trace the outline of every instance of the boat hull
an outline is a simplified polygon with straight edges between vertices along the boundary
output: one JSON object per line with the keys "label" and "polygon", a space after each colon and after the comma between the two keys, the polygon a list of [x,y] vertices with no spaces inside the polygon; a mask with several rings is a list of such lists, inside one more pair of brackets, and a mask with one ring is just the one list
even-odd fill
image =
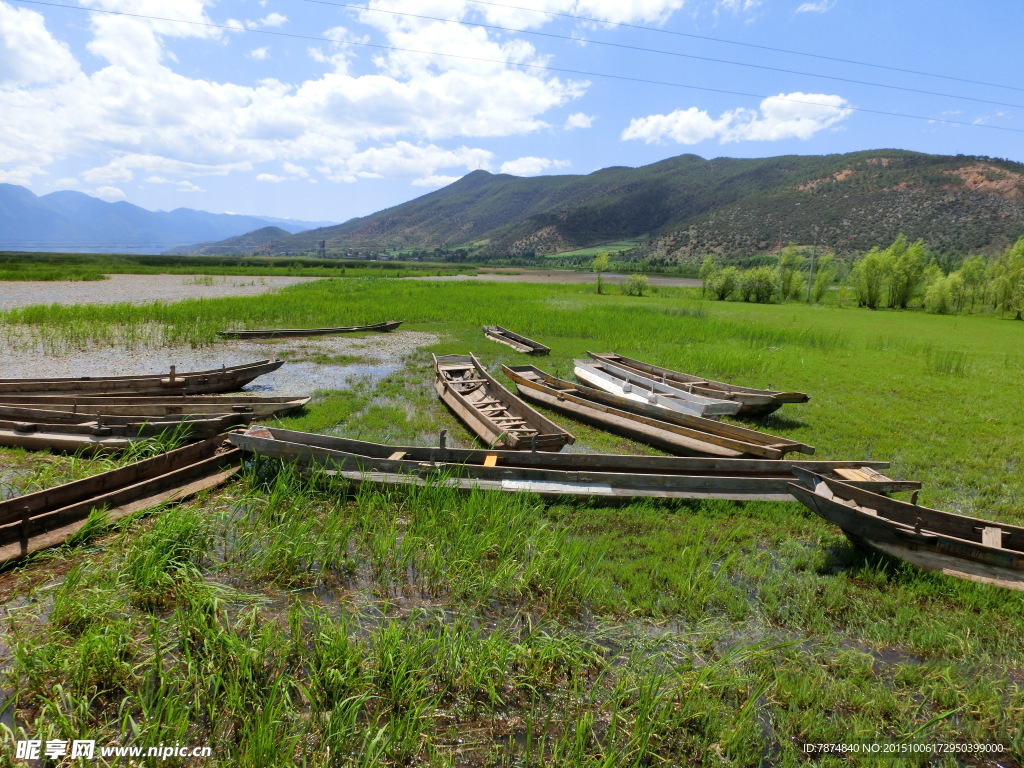
{"label": "boat hull", "polygon": [[342,327],[310,329],[263,329],[223,331],[218,334],[227,338],[285,338],[304,337],[324,335],[335,335],[359,332],[389,332],[395,330],[401,325],[402,321],[387,321],[369,325]]}

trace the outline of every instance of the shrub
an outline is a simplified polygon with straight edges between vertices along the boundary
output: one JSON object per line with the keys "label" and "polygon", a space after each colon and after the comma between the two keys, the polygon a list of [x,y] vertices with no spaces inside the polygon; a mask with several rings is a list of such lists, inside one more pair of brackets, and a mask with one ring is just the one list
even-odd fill
{"label": "shrub", "polygon": [[648,277],[642,274],[630,274],[622,284],[621,289],[623,294],[633,296],[643,296],[650,288]]}

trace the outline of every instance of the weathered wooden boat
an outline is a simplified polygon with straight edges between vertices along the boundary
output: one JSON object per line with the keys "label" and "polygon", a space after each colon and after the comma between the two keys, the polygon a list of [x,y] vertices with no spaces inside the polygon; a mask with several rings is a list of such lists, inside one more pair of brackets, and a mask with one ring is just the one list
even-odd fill
{"label": "weathered wooden boat", "polygon": [[98,395],[34,395],[0,394],[0,404],[27,408],[66,411],[77,413],[130,416],[169,416],[183,414],[240,414],[260,418],[285,413],[303,407],[310,401],[309,397],[296,398],[220,395],[180,395],[123,397]]}
{"label": "weathered wooden boat", "polygon": [[756,456],[777,460],[790,452],[813,454],[814,448],[806,444],[743,427],[652,407],[653,415],[636,414],[633,409],[640,404],[612,394],[559,379],[533,366],[502,366],[503,372],[516,383],[521,397],[562,412],[573,418],[676,454],[731,457]]}
{"label": "weathered wooden boat", "polygon": [[524,336],[499,326],[482,326],[483,332],[489,338],[512,348],[519,352],[538,356],[550,354],[550,348]]}
{"label": "weathered wooden boat", "polygon": [[123,415],[105,414],[98,410],[91,414],[85,410],[75,412],[0,403],[0,420],[26,422],[40,424],[76,424],[97,423],[108,426],[119,425],[138,425],[154,422],[170,424],[216,419],[223,423],[244,426],[251,422],[253,418],[252,413],[183,414],[164,416],[154,414],[134,415]]}
{"label": "weathered wooden boat", "polygon": [[304,329],[264,329],[221,331],[219,335],[229,338],[286,338],[341,334],[365,331],[370,332],[389,332],[399,327],[402,321],[387,321],[374,324],[343,327]]}
{"label": "weathered wooden boat", "polygon": [[217,393],[237,390],[260,376],[280,368],[284,361],[271,359],[235,366],[223,366],[219,369],[184,372],[179,372],[172,365],[168,374],[153,374],[126,376],[96,376],[48,378],[0,379],[0,394],[46,395],[53,394],[175,395]]}
{"label": "weathered wooden boat", "polygon": [[473,355],[434,356],[434,365],[436,373],[435,388],[442,400],[469,429],[488,446],[500,445],[513,450],[559,451],[563,446],[574,442],[574,436],[530,407],[493,378]]}
{"label": "weathered wooden boat", "polygon": [[877,470],[889,466],[884,462],[803,461],[557,453],[447,448],[443,439],[438,447],[391,446],[330,436],[254,426],[244,433],[232,431],[228,440],[247,452],[329,472],[349,481],[404,485],[434,483],[467,490],[475,488],[513,492],[531,492],[550,496],[691,498],[758,499],[793,500],[789,487],[796,467],[805,466],[825,475],[855,469],[866,474],[859,484],[883,492],[920,488],[920,483],[891,480]]}
{"label": "weathered wooden boat", "polygon": [[907,561],[922,569],[939,571],[949,575],[1024,591],[1024,528],[937,510],[890,498],[833,478],[825,477],[807,469],[794,472],[800,482],[790,484],[793,495],[818,515],[842,529],[849,539],[859,546]]}
{"label": "weathered wooden boat", "polygon": [[103,419],[77,423],[54,423],[0,420],[0,446],[24,448],[30,450],[50,450],[59,452],[108,453],[123,450],[133,442],[162,435],[177,435],[186,440],[197,440],[213,436],[238,426],[238,415],[218,416],[203,415],[192,419],[169,421],[132,421],[124,423],[108,423]]}
{"label": "weathered wooden boat", "polygon": [[658,406],[665,410],[685,413],[706,418],[712,418],[724,415],[736,415],[741,405],[737,402],[707,397],[693,392],[688,392],[675,386],[661,383],[628,368],[621,368],[605,361],[574,360],[574,375],[581,381],[591,386],[639,403]]}
{"label": "weathered wooden boat", "polygon": [[809,395],[796,392],[778,392],[768,389],[756,389],[717,381],[657,366],[613,353],[600,353],[588,352],[591,358],[640,373],[656,381],[682,387],[704,396],[726,400],[732,400],[740,403],[739,416],[758,417],[772,413],[786,403],[803,403],[809,401]]}
{"label": "weathered wooden boat", "polygon": [[240,467],[241,452],[227,444],[222,437],[216,437],[78,481],[0,502],[0,562],[7,562],[61,543],[84,526],[92,512],[103,512],[107,521],[111,522],[156,505],[182,499],[226,482]]}

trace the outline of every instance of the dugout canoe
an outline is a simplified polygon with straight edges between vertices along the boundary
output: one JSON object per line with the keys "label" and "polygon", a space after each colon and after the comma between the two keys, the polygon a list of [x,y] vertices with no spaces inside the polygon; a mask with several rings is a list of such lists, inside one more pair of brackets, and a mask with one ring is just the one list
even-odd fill
{"label": "dugout canoe", "polygon": [[797,392],[777,392],[770,389],[757,389],[716,381],[650,364],[613,353],[600,353],[588,352],[589,356],[596,360],[609,363],[618,367],[633,370],[657,381],[675,386],[681,386],[698,394],[714,398],[737,401],[740,405],[737,416],[758,417],[768,415],[787,403],[808,403],[809,395]]}
{"label": "dugout canoe", "polygon": [[684,413],[705,418],[713,418],[724,415],[735,415],[740,409],[740,403],[721,399],[711,398],[670,385],[658,382],[645,375],[627,368],[623,368],[604,361],[576,359],[574,363],[574,375],[582,382],[588,385],[642,404],[658,406],[667,411]]}
{"label": "dugout canoe", "polygon": [[792,494],[820,517],[838,526],[850,540],[859,546],[901,559],[925,570],[936,570],[955,577],[1024,591],[1024,528],[937,510],[890,498],[805,469],[796,473],[799,482],[790,484]]}
{"label": "dugout canoe", "polygon": [[503,366],[502,371],[516,383],[520,397],[562,412],[578,420],[675,454],[730,457],[755,456],[771,459],[781,459],[788,452],[815,453],[812,446],[754,430],[682,413],[673,413],[658,409],[656,415],[644,415],[628,410],[638,404],[618,396],[556,378],[533,366]]}
{"label": "dugout canoe", "polygon": [[40,424],[77,424],[96,423],[102,425],[139,425],[152,422],[175,424],[214,419],[235,426],[245,426],[253,420],[252,413],[183,414],[164,416],[154,414],[134,415],[118,415],[99,412],[90,413],[86,410],[70,411],[40,408],[0,403],[0,420],[26,422]]}
{"label": "dugout canoe", "polygon": [[182,499],[226,482],[240,467],[241,452],[227,444],[222,437],[216,437],[78,481],[0,502],[0,562],[6,563],[45,548],[58,545],[83,527],[93,511],[103,511],[107,521],[112,522],[152,506]]}
{"label": "dugout canoe", "polygon": [[179,435],[186,440],[197,440],[211,437],[238,426],[239,417],[235,415],[222,416],[206,416],[184,421],[138,421],[116,424],[95,420],[79,423],[54,423],[0,420],[0,446],[21,448],[29,450],[49,450],[58,452],[109,453],[125,449],[133,442],[162,435]]}
{"label": "dugout canoe", "polygon": [[169,373],[126,376],[87,376],[79,377],[0,379],[0,394],[40,395],[57,394],[107,394],[131,396],[136,395],[177,395],[219,393],[238,390],[258,377],[282,367],[284,360],[268,359],[252,363],[207,370],[180,372],[172,365]]}
{"label": "dugout canoe", "polygon": [[569,496],[623,498],[701,498],[793,500],[789,487],[794,478],[794,467],[803,466],[834,477],[853,468],[866,474],[860,484],[882,492],[919,489],[920,483],[892,480],[877,470],[887,467],[887,462],[802,461],[558,453],[446,448],[443,440],[438,447],[391,446],[330,436],[254,426],[244,433],[232,432],[228,437],[231,443],[249,453],[293,463],[305,468],[323,470],[349,481],[393,485],[425,485],[431,483],[467,490],[475,488],[508,492],[530,492],[548,496]]}
{"label": "dugout canoe", "polygon": [[288,338],[351,333],[363,331],[374,332],[389,332],[399,327],[402,321],[384,321],[376,324],[342,327],[307,329],[262,329],[223,331],[218,332],[220,336],[228,338]]}
{"label": "dugout canoe", "polygon": [[522,353],[538,356],[550,354],[550,348],[524,336],[499,326],[482,326],[483,331],[486,337],[490,339],[506,345]]}
{"label": "dugout canoe", "polygon": [[0,404],[19,407],[109,415],[132,416],[170,416],[184,414],[236,414],[249,415],[254,418],[264,418],[298,409],[308,404],[311,398],[284,398],[224,395],[202,395],[198,396],[180,395],[121,397],[117,396],[59,395],[32,395],[0,394]]}
{"label": "dugout canoe", "polygon": [[539,413],[513,394],[492,377],[474,355],[434,355],[434,366],[436,374],[435,388],[442,400],[453,412],[485,445],[502,447],[513,450],[560,451],[563,446],[575,442],[573,435]]}

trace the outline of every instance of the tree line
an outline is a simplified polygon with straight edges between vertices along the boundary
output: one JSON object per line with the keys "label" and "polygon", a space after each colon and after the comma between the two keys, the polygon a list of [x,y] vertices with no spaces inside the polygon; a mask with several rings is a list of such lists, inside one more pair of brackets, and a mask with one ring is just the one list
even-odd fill
{"label": "tree line", "polygon": [[1024,316],[1024,236],[994,259],[977,256],[969,257],[952,269],[946,261],[928,252],[922,239],[911,243],[901,234],[885,250],[875,247],[849,264],[840,262],[830,253],[808,260],[793,243],[783,250],[774,266],[764,265],[744,270],[732,265],[721,266],[710,256],[706,257],[700,269],[704,295],[719,300],[739,300],[764,303],[804,300],[817,303],[836,285],[839,289],[839,302],[850,291],[859,307],[900,309],[919,308],[935,314],[952,314],[984,308],[1020,319]]}

